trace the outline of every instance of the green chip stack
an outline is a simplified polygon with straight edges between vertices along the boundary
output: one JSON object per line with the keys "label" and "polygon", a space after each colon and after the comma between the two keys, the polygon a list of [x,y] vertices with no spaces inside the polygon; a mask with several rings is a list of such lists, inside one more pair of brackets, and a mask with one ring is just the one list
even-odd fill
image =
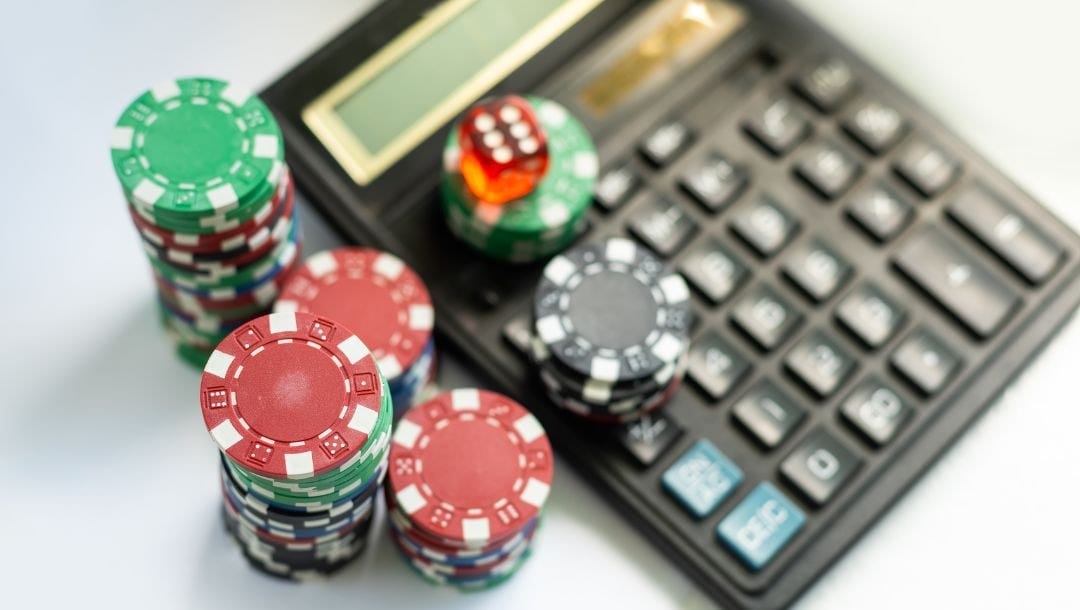
{"label": "green chip stack", "polygon": [[462,241],[493,258],[513,262],[528,262],[548,257],[566,248],[584,231],[587,211],[590,205],[598,168],[596,149],[585,127],[557,102],[530,95],[527,99],[533,107],[546,134],[549,160],[547,173],[537,187],[525,197],[499,205],[493,205],[480,200],[469,190],[460,172],[460,151],[457,129],[452,129],[444,150],[444,169],[441,187],[444,214],[449,228]]}
{"label": "green chip stack", "polygon": [[208,78],[185,78],[160,84],[143,93],[126,108],[113,129],[111,143],[112,162],[156,280],[161,321],[184,359],[201,368],[216,344],[241,323],[267,312],[299,257],[299,231],[291,179],[285,163],[282,133],[268,108],[255,95],[224,81]]}

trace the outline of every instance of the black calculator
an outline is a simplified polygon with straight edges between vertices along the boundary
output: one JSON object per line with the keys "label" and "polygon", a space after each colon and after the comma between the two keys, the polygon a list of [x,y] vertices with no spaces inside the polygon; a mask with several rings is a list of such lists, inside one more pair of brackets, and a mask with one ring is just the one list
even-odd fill
{"label": "black calculator", "polygon": [[[1001,392],[1069,316],[1080,300],[1079,237],[865,62],[788,4],[776,1],[680,0],[396,0],[381,4],[269,87],[263,95],[280,118],[297,181],[310,200],[348,239],[397,252],[426,279],[435,303],[440,340],[462,352],[493,385],[531,407],[564,457],[665,553],[725,608],[779,608],[790,604],[873,523]],[[600,172],[583,242],[623,235],[651,248],[679,271],[692,288],[694,318],[686,382],[664,409],[631,424],[598,427],[551,406],[526,356],[533,293],[544,263],[514,264],[489,259],[454,239],[443,220],[439,202],[441,151],[451,124],[469,105],[491,94],[531,92],[559,101],[587,126],[599,149]],[[672,472],[704,453],[723,462],[715,479],[729,472],[719,504],[700,512]]]}

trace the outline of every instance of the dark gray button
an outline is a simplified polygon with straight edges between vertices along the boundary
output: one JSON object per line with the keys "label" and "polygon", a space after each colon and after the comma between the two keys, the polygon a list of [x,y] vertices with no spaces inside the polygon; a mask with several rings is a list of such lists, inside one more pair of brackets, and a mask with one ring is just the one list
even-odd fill
{"label": "dark gray button", "polygon": [[805,416],[805,411],[770,381],[764,380],[758,383],[737,402],[733,408],[733,418],[752,435],[754,439],[767,449],[772,449],[780,445],[798,426]]}
{"label": "dark gray button", "polygon": [[913,215],[913,207],[893,189],[881,182],[859,190],[853,195],[847,209],[848,216],[874,239],[879,242],[884,243],[895,237],[910,221]]}
{"label": "dark gray button", "polygon": [[825,58],[820,61],[798,76],[793,83],[793,88],[819,110],[825,113],[829,113],[836,109],[855,91],[857,84],[856,80],[849,66],[837,58]]}
{"label": "dark gray button", "polygon": [[874,100],[861,100],[852,108],[847,111],[847,115],[843,123],[844,130],[856,141],[872,153],[880,155],[892,147],[899,139],[906,127],[904,120],[896,109]]}
{"label": "dark gray button", "polygon": [[988,338],[998,330],[1019,303],[1019,298],[1005,283],[973,257],[965,252],[937,226],[924,226],[895,252],[894,263],[898,269],[944,307],[979,338]]}
{"label": "dark gray button", "polygon": [[689,146],[693,138],[691,131],[686,125],[676,120],[672,120],[657,127],[644,138],[640,145],[640,150],[642,154],[649,162],[658,167],[663,167],[670,163]]}
{"label": "dark gray button", "polygon": [[861,466],[861,460],[837,439],[822,428],[818,428],[811,432],[803,441],[781,464],[780,470],[785,479],[817,506],[822,506],[827,502],[848,482]]}
{"label": "dark gray button", "polygon": [[508,343],[520,352],[527,355],[530,351],[531,333],[531,318],[530,313],[526,312],[516,316],[508,321],[502,328],[502,336]]}
{"label": "dark gray button", "polygon": [[745,170],[718,154],[714,153],[695,164],[682,176],[680,183],[683,189],[710,211],[718,212],[727,207],[744,188],[748,182]]}
{"label": "dark gray button", "polygon": [[745,333],[764,350],[770,351],[778,347],[801,322],[801,314],[775,291],[766,285],[762,284],[755,287],[738,301],[733,308],[731,314],[734,324]]}
{"label": "dark gray button", "polygon": [[890,363],[904,378],[925,395],[929,396],[940,391],[958,370],[961,364],[958,356],[937,337],[925,329],[919,329],[902,342],[890,358]]}
{"label": "dark gray button", "polygon": [[629,452],[641,466],[647,467],[654,463],[681,435],[683,431],[673,420],[661,411],[657,411],[646,415],[636,421],[621,425],[615,429],[618,438],[623,447]]}
{"label": "dark gray button", "polygon": [[594,188],[594,198],[601,208],[608,211],[612,211],[619,208],[629,200],[640,185],[641,180],[629,162],[627,162],[607,170],[598,180]]}
{"label": "dark gray button", "polygon": [[836,317],[839,323],[869,348],[874,349],[881,347],[895,334],[904,321],[906,314],[901,306],[872,283],[867,282],[859,285],[841,301],[836,310]]}
{"label": "dark gray button", "polygon": [[832,337],[822,330],[815,330],[806,337],[797,343],[784,359],[784,364],[788,371],[804,384],[820,399],[827,398],[837,391],[846,378],[853,372],[856,366],[854,358]]}
{"label": "dark gray button", "polygon": [[718,239],[712,236],[706,236],[700,243],[689,250],[679,265],[679,269],[683,276],[709,300],[715,304],[725,301],[747,276],[747,269]]}
{"label": "dark gray button", "polygon": [[727,396],[735,385],[748,373],[750,368],[749,361],[724,340],[714,330],[709,330],[692,343],[688,356],[688,375],[713,400],[719,400]]}
{"label": "dark gray button", "polygon": [[798,222],[768,195],[759,195],[757,199],[748,206],[738,209],[732,217],[731,224],[733,231],[765,259],[775,254],[791,239],[798,229]]}
{"label": "dark gray button", "polygon": [[850,265],[820,240],[815,239],[796,246],[789,254],[783,266],[783,274],[814,301],[820,303],[831,297],[844,284],[851,272]]}
{"label": "dark gray button", "polygon": [[899,395],[895,390],[875,378],[870,378],[858,384],[855,389],[844,401],[841,407],[841,412],[845,420],[874,445],[880,447],[891,441],[911,417],[914,411]]}
{"label": "dark gray button", "polygon": [[810,130],[810,123],[806,116],[797,109],[792,101],[784,97],[772,98],[766,105],[746,119],[743,124],[744,130],[770,153],[775,156],[783,156],[792,150],[795,146],[808,137]]}
{"label": "dark gray button", "polygon": [[926,198],[932,198],[941,192],[952,183],[959,171],[960,163],[938,146],[922,138],[912,138],[904,145],[895,162],[894,167],[895,172],[909,183]]}
{"label": "dark gray button", "polygon": [[697,227],[693,221],[679,206],[659,197],[654,197],[632,212],[629,222],[630,231],[643,242],[663,257],[669,257],[681,249],[694,233]]}
{"label": "dark gray button", "polygon": [[1058,265],[1064,250],[998,196],[979,186],[973,186],[964,190],[948,208],[949,215],[963,226],[1034,286],[1046,280]]}
{"label": "dark gray button", "polygon": [[861,171],[861,167],[855,157],[833,143],[826,141],[820,141],[808,147],[803,153],[795,168],[796,174],[815,190],[818,194],[827,199],[835,199],[841,196],[852,184]]}

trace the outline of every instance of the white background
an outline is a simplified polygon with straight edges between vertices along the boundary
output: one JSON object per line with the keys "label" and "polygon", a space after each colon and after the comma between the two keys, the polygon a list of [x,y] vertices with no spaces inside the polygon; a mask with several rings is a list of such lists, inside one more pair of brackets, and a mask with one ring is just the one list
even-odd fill
{"label": "white background", "polygon": [[[465,596],[425,585],[406,570],[383,535],[363,559],[326,585],[297,587],[272,582],[249,571],[224,536],[218,518],[215,454],[196,407],[197,373],[174,357],[155,320],[152,283],[109,165],[109,127],[129,100],[148,85],[175,75],[214,74],[260,88],[352,20],[369,2],[259,0],[139,2],[12,2],[0,20],[0,152],[3,355],[0,372],[0,578],[6,607],[513,608],[708,608],[711,603],[561,462],[537,555],[510,584],[488,594]],[[1080,477],[1080,406],[1076,398],[1080,325],[1073,322],[1010,391],[906,498],[802,599],[801,608],[1077,608]],[[1080,42],[1077,4],[1058,0],[999,2],[912,0],[799,0],[803,6],[913,93],[1037,197],[1080,228]],[[308,217],[307,238],[316,249],[328,243],[324,231]],[[445,375],[465,375],[451,362]]]}

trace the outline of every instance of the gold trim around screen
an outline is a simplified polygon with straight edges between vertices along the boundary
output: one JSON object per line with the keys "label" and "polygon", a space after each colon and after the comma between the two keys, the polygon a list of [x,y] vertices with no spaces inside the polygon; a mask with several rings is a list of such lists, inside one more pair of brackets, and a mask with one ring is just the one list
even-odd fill
{"label": "gold trim around screen", "polygon": [[428,36],[460,13],[476,0],[447,0],[429,12],[365,62],[361,64],[303,109],[302,120],[355,182],[361,185],[367,185],[480,96],[523,64],[598,5],[603,0],[568,0],[448,96],[378,152],[370,152],[342,120],[335,109],[361,87],[386,70]]}

